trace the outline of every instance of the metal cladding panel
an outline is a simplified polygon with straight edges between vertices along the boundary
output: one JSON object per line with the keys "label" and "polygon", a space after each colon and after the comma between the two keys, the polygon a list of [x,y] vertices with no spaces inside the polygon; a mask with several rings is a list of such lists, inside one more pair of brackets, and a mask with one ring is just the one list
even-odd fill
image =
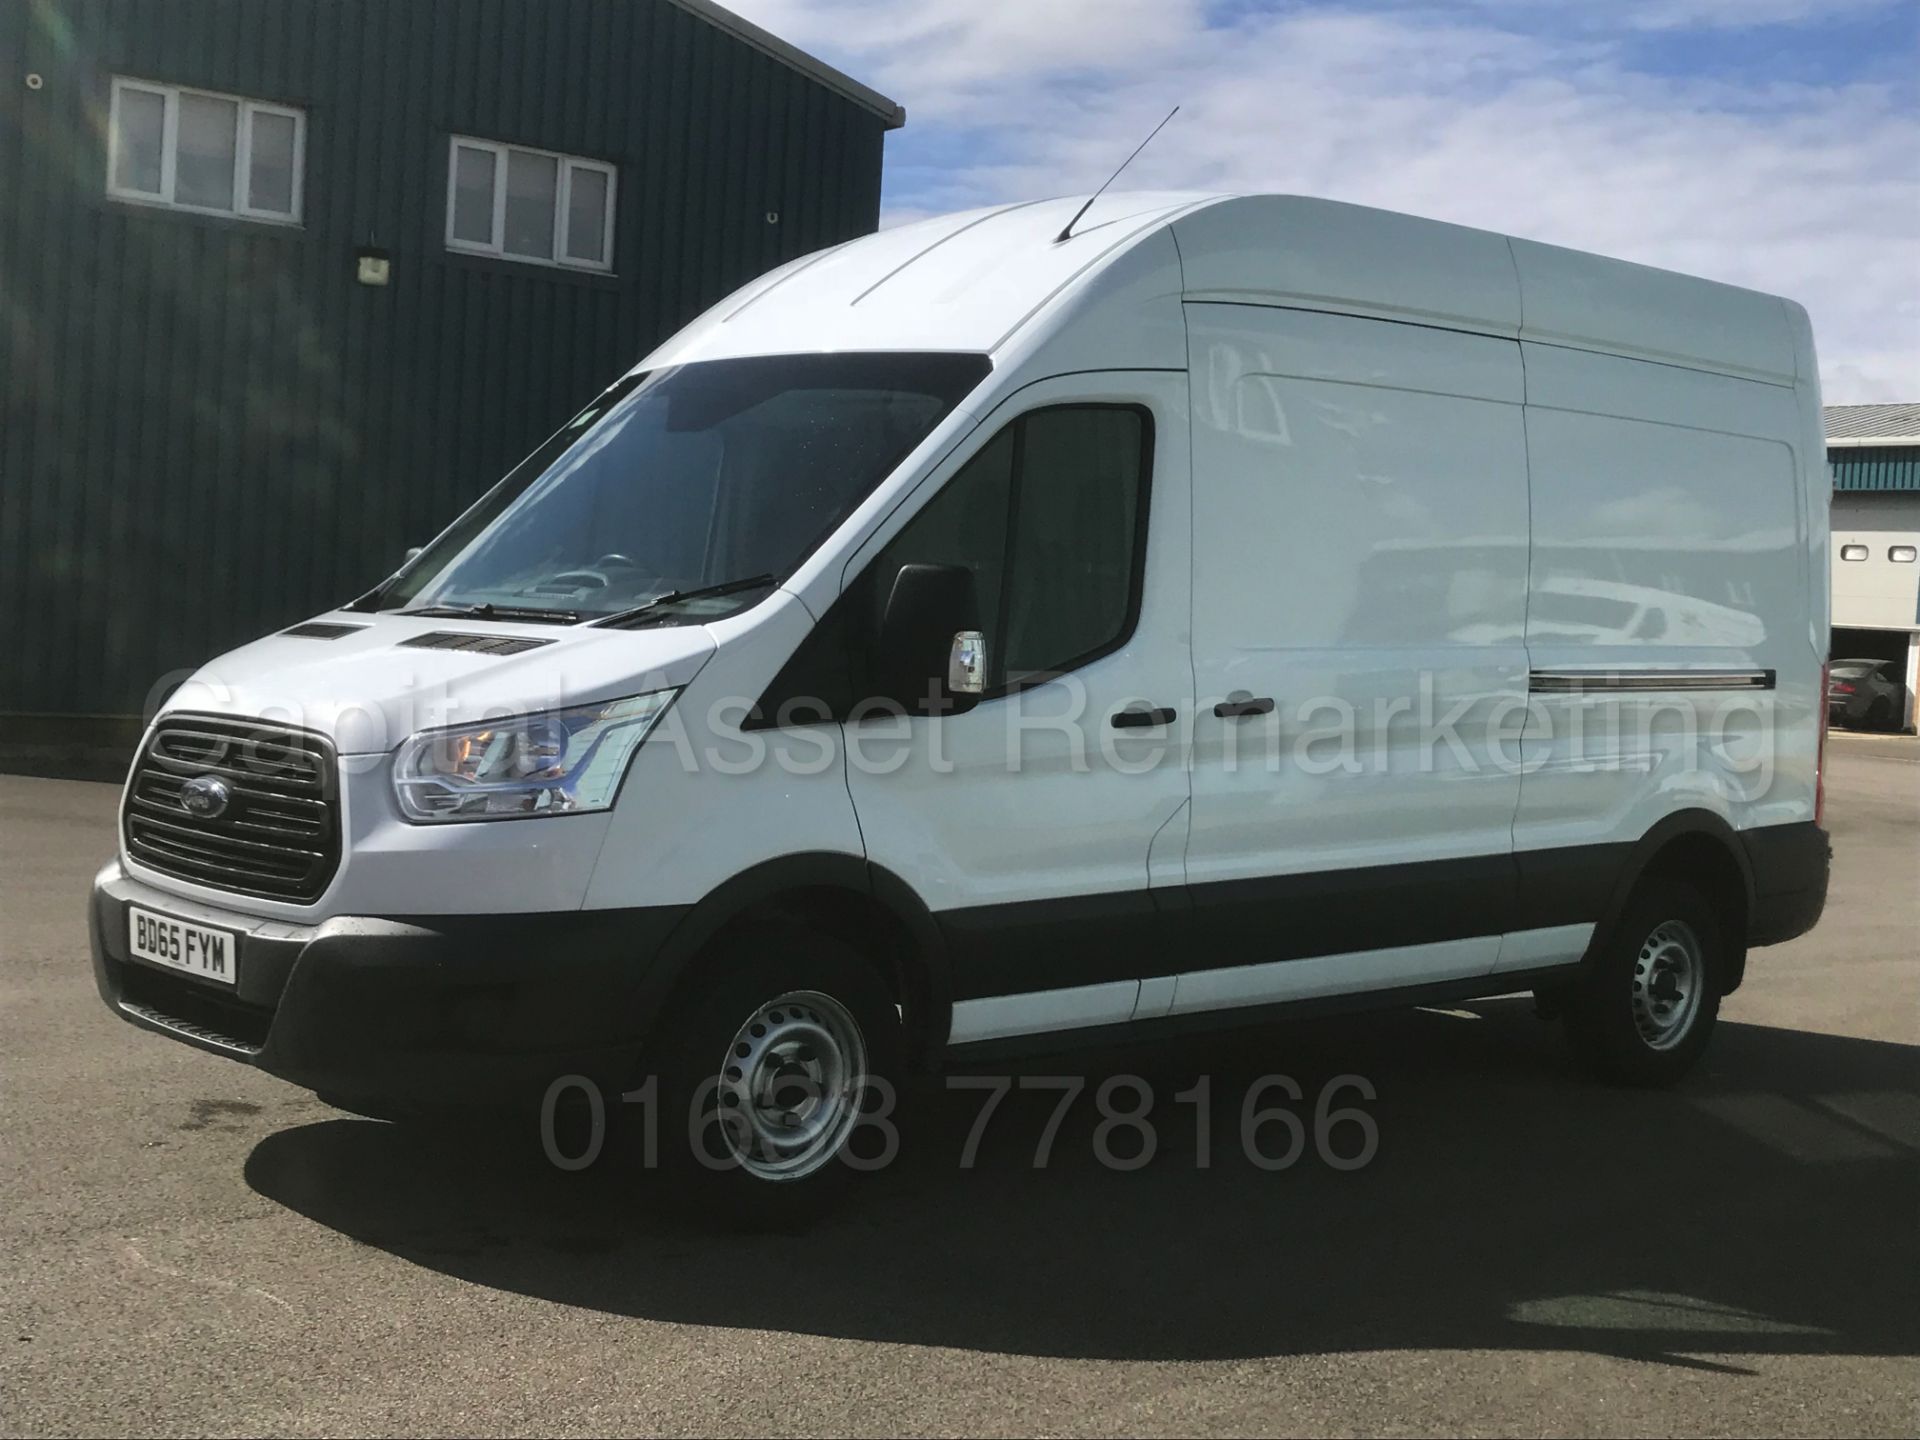
{"label": "metal cladding panel", "polygon": [[[21,58],[0,98],[0,506],[0,608],[17,622],[15,643],[0,649],[0,713],[130,714],[162,678],[263,632],[306,617],[370,586],[637,358],[727,292],[788,259],[873,231],[879,212],[883,117],[667,0],[48,0],[0,6],[0,54]],[[105,195],[105,131],[115,74],[294,105],[306,112],[303,225],[280,226],[128,204]],[[618,167],[613,274],[603,275],[449,252],[444,244],[449,135],[454,132],[609,161]],[[354,251],[371,244],[391,254],[390,285],[358,285]]]}
{"label": "metal cladding panel", "polygon": [[1835,448],[1828,453],[1835,491],[1883,491],[1920,492],[1920,446],[1855,446]]}

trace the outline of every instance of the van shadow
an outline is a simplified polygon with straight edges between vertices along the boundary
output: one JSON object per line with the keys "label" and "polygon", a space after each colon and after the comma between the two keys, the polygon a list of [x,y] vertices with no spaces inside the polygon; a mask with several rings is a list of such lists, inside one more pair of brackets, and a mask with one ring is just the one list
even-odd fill
{"label": "van shadow", "polygon": [[[649,1319],[1069,1358],[1214,1359],[1399,1347],[1590,1351],[1738,1371],[1738,1363],[1683,1357],[1779,1353],[1920,1354],[1920,1311],[1911,1302],[1920,1244],[1913,1218],[1920,1142],[1920,1070],[1912,1047],[1724,1024],[1703,1070],[1675,1093],[1609,1090],[1575,1075],[1551,1028],[1510,999],[1449,1013],[1419,1012],[1290,1026],[1168,1049],[1107,1051],[1024,1067],[1027,1076],[1086,1075],[1043,1171],[1032,1160],[1060,1091],[1014,1089],[988,1123],[973,1168],[957,1167],[984,1097],[931,1083],[915,1109],[911,1144],[844,1212],[801,1237],[710,1235],[655,1216],[635,1194],[650,1178],[607,1167],[570,1175],[546,1165],[531,1134],[484,1144],[361,1120],[331,1120],[269,1135],[248,1158],[246,1180],[259,1194],[356,1240],[478,1285]],[[1288,1170],[1262,1170],[1242,1150],[1242,1101],[1268,1073],[1290,1073],[1305,1089],[1306,1154]],[[1157,1153],[1142,1169],[1118,1172],[1095,1159],[1096,1087],[1123,1073],[1152,1082]],[[1338,1091],[1332,1106],[1361,1105],[1378,1124],[1378,1152],[1364,1168],[1342,1172],[1314,1153],[1312,1102],[1338,1074],[1368,1076],[1378,1100]],[[1172,1098],[1207,1073],[1210,1168],[1196,1167],[1199,1106]],[[1254,1138],[1272,1156],[1289,1144],[1284,1124],[1268,1123]],[[1363,1136],[1351,1123],[1331,1132],[1335,1155],[1353,1155]],[[1112,1133],[1110,1151],[1131,1156],[1133,1136]],[[1255,1105],[1285,1102],[1269,1087]]]}

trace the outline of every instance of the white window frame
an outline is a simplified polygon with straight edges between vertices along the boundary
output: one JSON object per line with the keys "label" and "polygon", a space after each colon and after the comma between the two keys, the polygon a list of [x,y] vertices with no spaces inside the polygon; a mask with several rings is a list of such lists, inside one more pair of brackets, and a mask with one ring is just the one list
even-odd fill
{"label": "white window frame", "polygon": [[[457,134],[449,136],[444,237],[448,251],[484,255],[513,262],[601,274],[612,274],[618,177],[617,167],[611,163],[534,147]],[[511,151],[557,161],[557,184],[552,230],[552,258],[510,252],[504,246],[508,156]],[[493,206],[489,243],[455,238],[454,232],[459,150],[463,147],[487,153],[493,157]],[[602,233],[601,260],[594,261],[568,256],[566,247],[569,236],[571,187],[576,169],[597,172],[607,177],[607,194]]]}
{"label": "white window frame", "polygon": [[[127,76],[114,76],[111,89],[107,152],[106,187],[110,197],[131,203],[286,226],[303,224],[305,112],[298,108],[243,96],[161,83]],[[182,95],[235,103],[236,111],[234,206],[227,208],[189,204],[175,199],[179,105]],[[138,190],[118,184],[121,96],[129,90],[156,96],[163,102],[160,190]],[[294,128],[290,213],[251,207],[251,156],[254,116],[262,114],[291,118]]]}

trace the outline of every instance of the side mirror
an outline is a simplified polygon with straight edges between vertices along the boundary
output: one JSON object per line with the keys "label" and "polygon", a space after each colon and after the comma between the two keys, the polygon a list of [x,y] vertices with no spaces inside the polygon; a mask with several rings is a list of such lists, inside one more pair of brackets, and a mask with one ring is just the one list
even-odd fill
{"label": "side mirror", "polygon": [[874,651],[873,695],[898,702],[911,715],[957,714],[973,707],[984,689],[987,665],[985,638],[979,627],[973,572],[964,566],[917,563],[902,566],[894,578],[881,613]]}

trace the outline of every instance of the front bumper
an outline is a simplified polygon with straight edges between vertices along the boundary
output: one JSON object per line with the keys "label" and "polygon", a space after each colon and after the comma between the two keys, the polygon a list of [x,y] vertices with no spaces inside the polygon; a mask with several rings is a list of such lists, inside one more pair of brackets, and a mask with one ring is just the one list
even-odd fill
{"label": "front bumper", "polygon": [[[381,1113],[538,1103],[554,1078],[583,1074],[612,1094],[627,1083],[640,1042],[637,993],[652,961],[685,912],[684,907],[438,917],[336,917],[314,926],[280,922],[187,900],[132,879],[114,862],[96,876],[89,909],[94,974],[104,1002],[137,1026],[262,1069],[352,1108]],[[127,944],[126,907],[132,904],[239,935],[234,987],[133,959]]]}

